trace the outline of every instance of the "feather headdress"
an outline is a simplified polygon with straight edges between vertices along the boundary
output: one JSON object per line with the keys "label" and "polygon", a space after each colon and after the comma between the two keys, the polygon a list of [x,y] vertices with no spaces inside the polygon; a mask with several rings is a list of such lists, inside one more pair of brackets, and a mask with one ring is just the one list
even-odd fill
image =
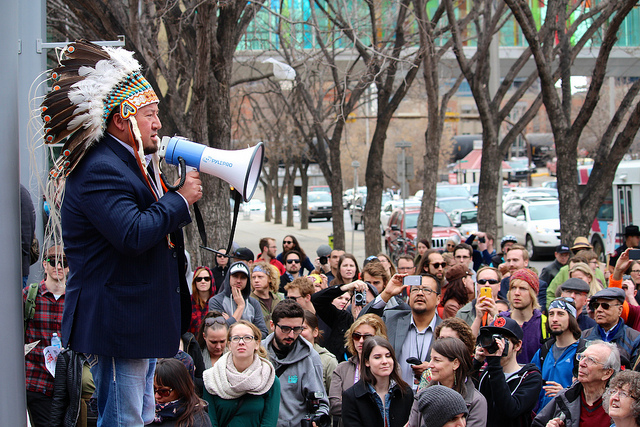
{"label": "feather headdress", "polygon": [[41,116],[45,124],[45,143],[52,144],[59,143],[66,139],[61,155],[51,173],[52,177],[67,176],[82,158],[86,151],[102,137],[106,128],[107,120],[114,109],[119,106],[119,112],[123,119],[131,118],[136,129],[134,116],[139,108],[160,101],[148,82],[141,74],[139,64],[133,57],[133,52],[120,48],[102,47],[87,41],[79,41],[68,45],[62,50],[59,60],[59,66],[52,71],[51,76],[53,83],[52,90],[45,98],[41,107]]}

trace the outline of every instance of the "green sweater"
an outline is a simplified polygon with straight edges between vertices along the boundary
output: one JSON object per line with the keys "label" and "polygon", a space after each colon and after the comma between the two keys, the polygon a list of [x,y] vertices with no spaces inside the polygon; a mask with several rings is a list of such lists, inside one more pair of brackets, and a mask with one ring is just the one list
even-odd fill
{"label": "green sweater", "polygon": [[[208,410],[210,419],[213,427],[276,427],[278,419],[280,400],[280,383],[278,378],[276,377],[272,386],[267,393],[258,396],[249,394],[246,394],[242,397],[235,399],[223,399],[219,396],[211,395],[205,387],[203,397],[209,404]],[[242,406],[236,411],[237,406],[242,399],[243,401]],[[233,419],[228,421],[228,418],[233,415]]]}

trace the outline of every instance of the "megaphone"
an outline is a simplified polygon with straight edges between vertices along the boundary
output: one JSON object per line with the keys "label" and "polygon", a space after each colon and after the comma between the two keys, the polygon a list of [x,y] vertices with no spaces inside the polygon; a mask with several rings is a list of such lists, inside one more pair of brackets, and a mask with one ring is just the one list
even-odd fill
{"label": "megaphone", "polygon": [[239,150],[224,150],[212,148],[177,136],[171,137],[164,136],[161,142],[158,151],[159,156],[164,158],[168,164],[179,165],[179,157],[183,158],[187,165],[196,169],[200,172],[206,173],[220,178],[232,185],[243,197],[244,202],[248,202],[252,197],[257,187],[264,157],[264,146],[262,141],[255,146]]}

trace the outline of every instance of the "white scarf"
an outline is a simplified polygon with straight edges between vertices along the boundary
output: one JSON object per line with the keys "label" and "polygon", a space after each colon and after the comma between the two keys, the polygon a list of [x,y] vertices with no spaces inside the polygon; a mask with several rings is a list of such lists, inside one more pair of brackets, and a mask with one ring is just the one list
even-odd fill
{"label": "white scarf", "polygon": [[204,384],[208,392],[224,399],[236,399],[247,393],[255,395],[262,395],[269,391],[275,379],[275,370],[271,363],[267,360],[255,355],[252,364],[242,372],[238,371],[233,363],[232,354],[229,352],[221,356],[219,360],[210,368],[204,371],[203,376]]}

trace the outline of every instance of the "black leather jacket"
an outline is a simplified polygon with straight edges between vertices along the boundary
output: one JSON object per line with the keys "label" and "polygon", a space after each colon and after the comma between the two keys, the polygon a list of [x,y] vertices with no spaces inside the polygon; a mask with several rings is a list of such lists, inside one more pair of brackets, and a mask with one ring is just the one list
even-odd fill
{"label": "black leather jacket", "polygon": [[83,356],[69,349],[64,349],[58,356],[56,364],[56,373],[55,377],[53,399],[51,409],[50,427],[71,427],[76,426],[80,410],[80,405],[82,384]]}

